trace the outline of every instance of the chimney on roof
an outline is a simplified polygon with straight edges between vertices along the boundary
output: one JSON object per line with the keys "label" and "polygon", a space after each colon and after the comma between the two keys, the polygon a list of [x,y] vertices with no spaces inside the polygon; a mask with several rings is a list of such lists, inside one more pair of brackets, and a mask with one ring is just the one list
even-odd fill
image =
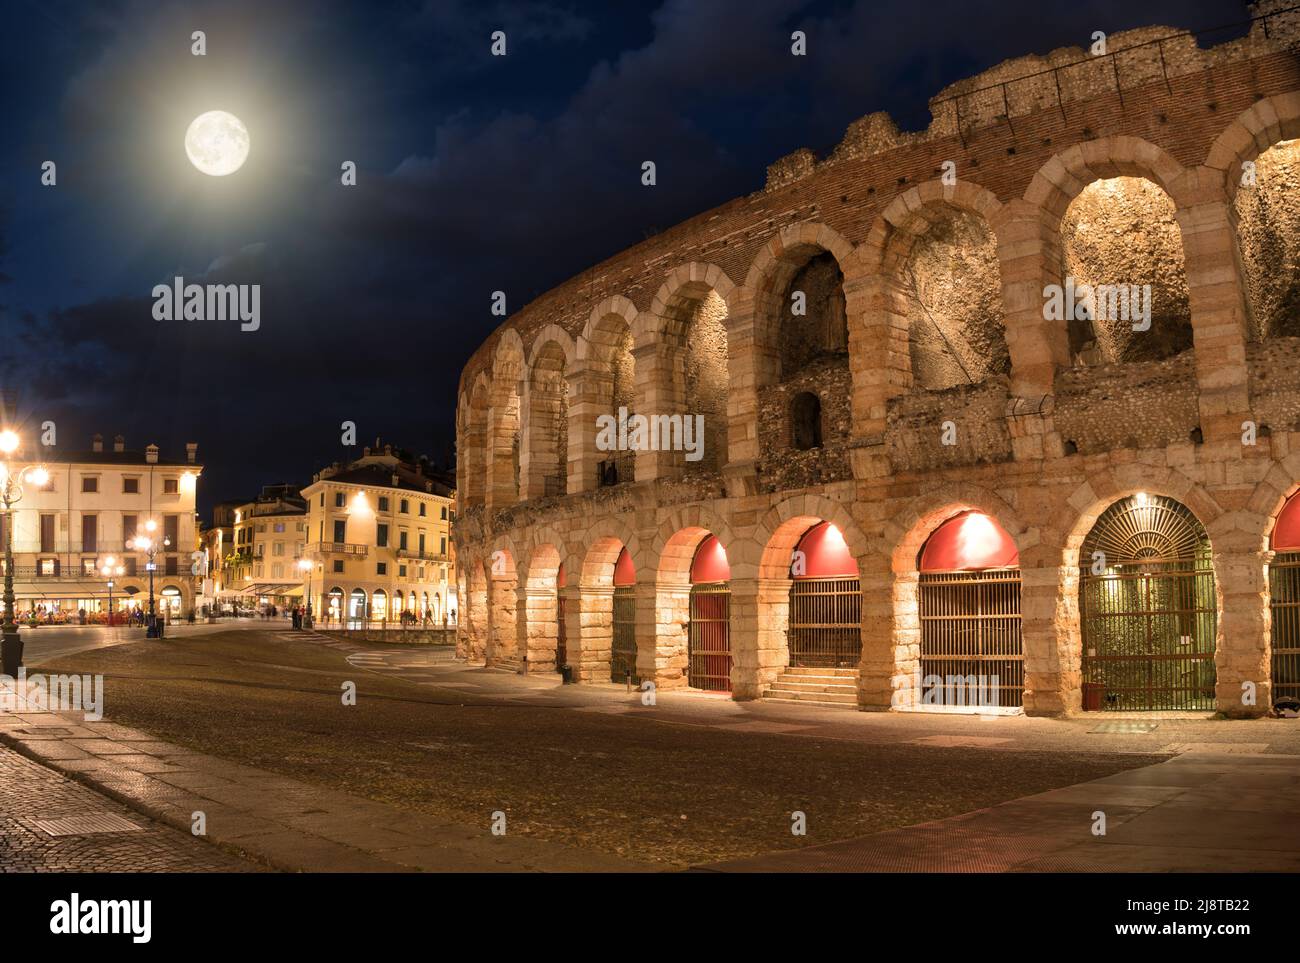
{"label": "chimney on roof", "polygon": [[385,455],[391,455],[392,451],[392,444],[385,444],[383,448]]}
{"label": "chimney on roof", "polygon": [[400,479],[399,474],[393,473],[391,477],[393,487],[398,487],[400,483]]}
{"label": "chimney on roof", "polygon": [[102,434],[97,433],[92,436],[92,452],[103,452],[103,438]]}
{"label": "chimney on roof", "polygon": [[186,443],[187,462],[191,464],[196,463],[198,444],[193,442]]}
{"label": "chimney on roof", "polygon": [[152,464],[158,463],[159,449],[157,445],[151,443],[146,447],[145,452],[146,462]]}
{"label": "chimney on roof", "polygon": [[123,435],[119,434],[114,437],[113,448],[114,452],[121,453],[125,451],[125,440]]}

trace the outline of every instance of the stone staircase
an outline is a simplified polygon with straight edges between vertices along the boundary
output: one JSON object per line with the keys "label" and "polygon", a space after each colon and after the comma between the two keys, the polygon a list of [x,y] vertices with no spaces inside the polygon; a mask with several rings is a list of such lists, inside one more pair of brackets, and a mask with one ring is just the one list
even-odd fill
{"label": "stone staircase", "polygon": [[844,707],[852,708],[857,705],[858,670],[850,668],[791,667],[786,668],[782,674],[764,694],[765,700],[814,705]]}
{"label": "stone staircase", "polygon": [[521,668],[521,662],[519,658],[515,657],[497,657],[491,661],[491,667],[518,673]]}

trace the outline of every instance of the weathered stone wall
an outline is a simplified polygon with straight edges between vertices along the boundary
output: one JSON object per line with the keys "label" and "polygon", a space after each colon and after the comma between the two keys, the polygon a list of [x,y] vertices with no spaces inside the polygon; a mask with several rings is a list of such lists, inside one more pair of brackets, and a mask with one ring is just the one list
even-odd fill
{"label": "weathered stone wall", "polygon": [[1005,376],[996,376],[979,385],[960,386],[937,392],[913,393],[890,401],[886,439],[891,464],[895,472],[902,473],[1010,460],[1012,454],[1010,437],[1005,417],[1009,385]]}
{"label": "weathered stone wall", "polygon": [[[761,452],[758,472],[765,490],[787,490],[811,487],[852,477],[847,448],[851,435],[851,375],[846,356],[824,358],[805,365],[799,374],[760,392],[758,421],[769,428],[760,434]],[[795,396],[805,391],[815,394],[820,400],[823,446],[800,451],[792,446],[791,403]]]}
{"label": "weathered stone wall", "polygon": [[1273,146],[1257,158],[1254,181],[1240,186],[1234,203],[1243,269],[1252,308],[1255,335],[1260,338],[1300,336],[1300,139]]}
{"label": "weathered stone wall", "polygon": [[[839,356],[842,362],[847,362],[848,349],[846,308],[843,287],[843,275],[833,254],[823,253],[812,258],[794,274],[783,302],[780,338],[781,378],[788,381],[801,374],[808,365],[829,356]],[[800,291],[804,297],[804,315],[795,315],[793,295]]]}
{"label": "weathered stone wall", "polygon": [[1279,338],[1248,346],[1250,385],[1251,413],[1258,426],[1267,426],[1273,430],[1300,430],[1300,337]]}
{"label": "weathered stone wall", "polygon": [[1192,443],[1192,431],[1200,426],[1193,355],[1187,353],[1164,361],[1101,365],[1093,368],[1071,368],[1058,377],[1056,425],[1064,441],[1079,453],[1092,454],[1118,448],[1149,448]]}

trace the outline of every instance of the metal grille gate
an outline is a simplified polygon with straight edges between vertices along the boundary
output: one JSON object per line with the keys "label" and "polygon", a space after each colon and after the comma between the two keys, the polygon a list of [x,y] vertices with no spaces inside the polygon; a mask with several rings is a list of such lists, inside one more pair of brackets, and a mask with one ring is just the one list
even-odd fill
{"label": "metal grille gate", "polygon": [[803,667],[842,667],[857,668],[861,654],[861,592],[859,579],[855,577],[802,578],[792,580],[789,603],[789,645],[791,665]]}
{"label": "metal grille gate", "polygon": [[729,584],[724,582],[693,585],[690,594],[689,652],[689,684],[695,688],[714,691],[731,691],[730,675],[732,664],[729,633]]}
{"label": "metal grille gate", "polygon": [[[922,572],[919,577],[919,605],[921,636],[920,665],[923,701],[943,705],[974,705],[1018,707],[1023,703],[1024,676],[1021,625],[1021,581],[1019,569],[993,569],[969,572]],[[935,676],[941,680],[942,690],[933,690]]]}
{"label": "metal grille gate", "polygon": [[556,655],[555,660],[556,671],[560,671],[567,663],[566,603],[565,597],[557,593],[556,606],[557,628]]}
{"label": "metal grille gate", "polygon": [[1217,620],[1215,588],[1208,537],[1189,509],[1167,497],[1133,497],[1112,505],[1099,519],[1083,545],[1080,561],[1080,611],[1083,645],[1084,708],[1090,710],[1206,710],[1214,708],[1214,650]]}
{"label": "metal grille gate", "polygon": [[640,680],[636,673],[636,662],[637,652],[635,630],[635,611],[634,588],[630,586],[619,586],[614,588],[613,601],[612,624],[611,680],[615,682],[624,682],[629,681],[639,686]]}
{"label": "metal grille gate", "polygon": [[1300,698],[1300,552],[1278,552],[1271,563],[1269,571],[1272,621],[1272,696],[1275,701],[1280,697]]}

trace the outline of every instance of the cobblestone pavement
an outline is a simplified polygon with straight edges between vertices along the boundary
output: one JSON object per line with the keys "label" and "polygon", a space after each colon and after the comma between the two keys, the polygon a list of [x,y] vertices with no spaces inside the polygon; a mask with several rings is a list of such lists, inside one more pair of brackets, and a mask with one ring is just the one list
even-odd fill
{"label": "cobblestone pavement", "polygon": [[[254,872],[260,867],[228,854],[206,842],[157,823],[6,748],[0,747],[0,872]],[[38,826],[38,822],[85,817],[115,816],[139,827],[136,831],[100,832],[72,835],[51,835]]]}

